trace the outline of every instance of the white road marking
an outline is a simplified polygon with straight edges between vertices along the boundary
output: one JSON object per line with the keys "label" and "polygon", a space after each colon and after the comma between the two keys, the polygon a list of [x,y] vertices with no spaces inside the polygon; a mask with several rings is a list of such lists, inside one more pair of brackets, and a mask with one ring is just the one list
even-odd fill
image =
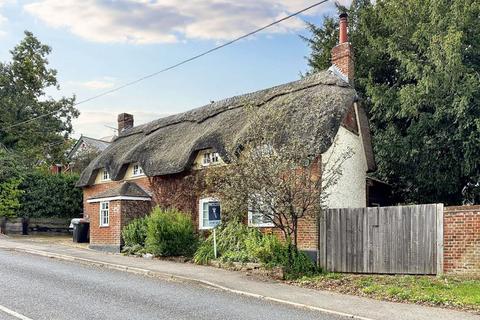
{"label": "white road marking", "polygon": [[5,307],[1,305],[0,306],[0,311],[3,311],[5,313],[22,320],[32,320],[32,319],[18,313]]}

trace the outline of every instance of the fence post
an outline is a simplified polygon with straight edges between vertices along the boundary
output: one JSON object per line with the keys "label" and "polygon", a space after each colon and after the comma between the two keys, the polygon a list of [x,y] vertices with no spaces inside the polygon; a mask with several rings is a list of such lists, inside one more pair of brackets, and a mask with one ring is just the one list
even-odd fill
{"label": "fence post", "polygon": [[444,204],[436,204],[436,233],[437,231],[436,238],[436,247],[437,255],[436,260],[437,264],[436,269],[436,276],[442,276],[444,272]]}

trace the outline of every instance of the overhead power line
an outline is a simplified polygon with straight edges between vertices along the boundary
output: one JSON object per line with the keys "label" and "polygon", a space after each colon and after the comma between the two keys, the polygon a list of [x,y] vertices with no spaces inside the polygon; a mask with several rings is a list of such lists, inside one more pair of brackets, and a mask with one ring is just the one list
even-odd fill
{"label": "overhead power line", "polygon": [[[324,1],[317,2],[305,8],[295,12],[282,18],[257,29],[227,42],[196,55],[153,73],[149,74],[127,83],[80,101],[74,104],[73,106],[77,106],[91,101],[128,87],[145,80],[151,78],[160,74],[178,67],[216,51],[262,31],[289,19],[329,1],[330,0],[322,0]],[[17,123],[0,129],[1,130],[5,130],[22,125],[59,112],[61,110],[57,110]]]}

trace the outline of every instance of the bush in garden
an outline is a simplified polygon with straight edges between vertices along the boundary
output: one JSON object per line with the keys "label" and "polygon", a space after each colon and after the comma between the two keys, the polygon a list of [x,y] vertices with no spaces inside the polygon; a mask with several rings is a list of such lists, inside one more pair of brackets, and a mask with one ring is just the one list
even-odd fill
{"label": "bush in garden", "polygon": [[[258,238],[262,236],[258,230],[249,228],[244,224],[236,220],[231,220],[230,222],[218,226],[216,230],[217,244],[217,256],[224,262],[256,262],[254,257],[250,255],[250,254],[246,247],[246,238]],[[205,264],[214,259],[213,244],[213,231],[209,237],[202,242],[194,256],[195,263]]]}
{"label": "bush in garden", "polygon": [[126,253],[135,253],[139,251],[144,248],[147,235],[147,217],[143,218],[139,218],[135,219],[129,224],[123,228],[122,232],[122,236],[125,246],[123,251]]}
{"label": "bush in garden", "polygon": [[214,254],[213,241],[212,241],[209,236],[208,238],[201,241],[194,255],[194,262],[198,264],[208,264],[208,262],[214,259]]}
{"label": "bush in garden", "polygon": [[[277,267],[282,267],[285,272],[286,278],[294,278],[305,275],[311,275],[317,271],[316,266],[306,254],[297,250],[288,240],[285,244],[274,235],[265,235],[260,233],[258,229],[250,228],[238,221],[231,221],[217,228],[217,254],[221,262],[255,262],[263,264],[266,268]],[[214,259],[213,244],[213,234],[211,234],[199,247],[194,256],[194,261],[199,264],[205,264]]]}
{"label": "bush in garden", "polygon": [[197,238],[193,224],[190,216],[176,210],[164,210],[156,207],[147,219],[147,234],[145,242],[145,247],[146,251],[157,256],[191,256],[195,251],[197,243]]}
{"label": "bush in garden", "polygon": [[263,235],[259,242],[252,242],[251,239],[247,239],[247,248],[251,251],[251,255],[255,257],[259,261],[266,267],[283,267],[286,278],[295,278],[306,275],[311,275],[317,272],[317,268],[313,262],[305,253],[300,251],[288,241],[284,243],[279,240],[275,235],[270,234],[268,235]]}
{"label": "bush in garden", "polygon": [[306,253],[300,251],[294,246],[290,243],[287,242],[285,246],[286,253],[284,253],[284,262],[280,265],[284,267],[285,275],[287,279],[294,279],[299,277],[304,276],[312,275],[320,271],[313,262],[310,257],[308,257]]}
{"label": "bush in garden", "polygon": [[256,238],[250,237],[246,239],[246,246],[251,256],[255,257],[258,261],[267,266],[276,266],[280,265],[285,261],[286,255],[285,245],[274,235],[269,234]]}

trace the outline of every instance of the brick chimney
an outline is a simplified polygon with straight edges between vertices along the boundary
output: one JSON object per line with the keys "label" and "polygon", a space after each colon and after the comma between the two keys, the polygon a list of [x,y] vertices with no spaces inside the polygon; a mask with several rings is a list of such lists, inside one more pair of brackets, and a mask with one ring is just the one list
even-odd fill
{"label": "brick chimney", "polygon": [[118,115],[118,133],[120,133],[125,130],[128,129],[132,128],[134,125],[134,119],[133,115],[126,113],[122,113]]}
{"label": "brick chimney", "polygon": [[354,77],[354,62],[353,49],[351,44],[348,40],[348,16],[345,12],[340,15],[339,30],[339,44],[332,48],[331,53],[332,68],[334,72],[338,72],[341,76],[351,84],[353,83]]}

